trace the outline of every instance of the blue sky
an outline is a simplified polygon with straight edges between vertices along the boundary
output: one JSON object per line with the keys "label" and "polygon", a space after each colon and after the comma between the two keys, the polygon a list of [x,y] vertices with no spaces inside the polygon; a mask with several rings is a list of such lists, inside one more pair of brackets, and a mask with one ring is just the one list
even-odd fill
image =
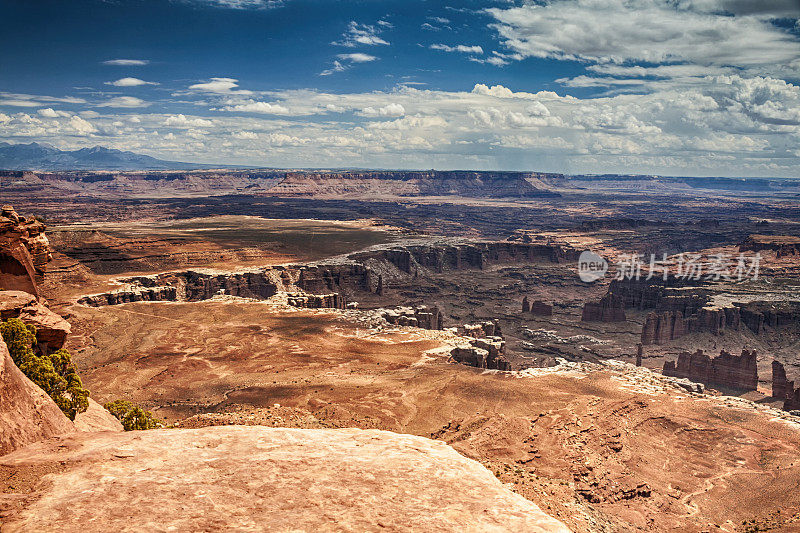
{"label": "blue sky", "polygon": [[33,2],[0,0],[4,32],[0,56],[0,140],[19,142],[44,141],[65,149],[98,145],[131,150],[167,159],[283,167],[345,167],[517,169],[571,172],[617,172],[704,175],[800,176],[800,9],[796,0],[774,0],[766,7],[755,0],[552,0],[548,2],[480,1],[186,0]]}

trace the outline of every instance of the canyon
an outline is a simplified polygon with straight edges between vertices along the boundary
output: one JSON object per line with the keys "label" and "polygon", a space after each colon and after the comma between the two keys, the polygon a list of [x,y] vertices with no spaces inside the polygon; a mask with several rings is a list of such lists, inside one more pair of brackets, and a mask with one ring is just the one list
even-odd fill
{"label": "canyon", "polygon": [[[244,453],[225,444],[236,431],[244,439],[296,439],[297,458],[311,449],[300,433],[293,437],[284,430],[315,431],[319,471],[337,472],[318,488],[336,483],[361,491],[362,484],[336,465],[335,449],[370,462],[374,476],[391,491],[419,484],[421,502],[442,488],[425,482],[431,468],[461,472],[465,456],[506,487],[491,499],[493,506],[534,505],[573,531],[742,529],[744,521],[777,530],[792,528],[800,503],[791,488],[800,477],[794,458],[800,448],[791,383],[800,369],[796,361],[798,264],[789,247],[799,213],[788,189],[727,190],[712,180],[690,191],[670,180],[592,178],[528,173],[502,175],[361,172],[200,170],[169,173],[25,173],[2,179],[4,195],[20,212],[42,214],[52,258],[39,276],[31,270],[37,293],[6,290],[3,316],[62,325],[36,342],[42,354],[60,342],[72,352],[80,375],[98,403],[124,398],[145,407],[174,428],[142,432],[147,445],[160,449],[175,442],[160,474],[192,476],[193,452],[179,463],[185,440],[208,446],[207,459],[228,459],[231,471],[253,470]],[[139,439],[78,431],[78,420],[63,427],[29,424],[0,457],[0,472],[14,473],[0,498],[0,517],[19,529],[35,523],[36,510],[59,509],[65,479],[78,479],[92,488],[92,475],[130,463],[131,472],[154,464]],[[738,284],[719,280],[614,280],[617,260],[626,253],[692,252],[735,255],[750,242],[762,248],[762,277]],[[359,430],[419,466],[405,478],[381,477],[393,463],[379,461],[380,447],[362,449]],[[592,248],[610,262],[607,277],[591,284],[579,280],[575,269],[580,251]],[[427,440],[408,442],[403,434],[446,442],[458,456],[434,457]],[[461,481],[487,494],[498,489],[479,475]],[[412,520],[398,507],[379,502],[388,520]],[[43,250],[22,241],[43,236],[35,230],[16,239],[32,258]],[[458,517],[460,526],[489,523],[466,510]],[[495,523],[499,529],[515,529],[513,513],[499,514]],[[70,455],[79,448],[93,458],[83,466]],[[145,495],[152,486],[129,484],[131,494]],[[51,482],[39,482],[35,473],[55,469]],[[348,519],[364,516],[364,508],[353,505]],[[656,183],[662,188],[647,193],[637,187]],[[299,505],[295,521],[312,511]],[[335,511],[332,500],[317,501]]]}

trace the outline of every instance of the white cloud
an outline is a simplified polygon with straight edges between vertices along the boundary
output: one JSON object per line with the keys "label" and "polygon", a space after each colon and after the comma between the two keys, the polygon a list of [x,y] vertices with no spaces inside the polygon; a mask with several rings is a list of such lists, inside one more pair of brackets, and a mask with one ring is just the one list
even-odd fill
{"label": "white cloud", "polygon": [[368,107],[363,108],[360,113],[362,116],[371,117],[383,116],[388,117],[394,117],[403,116],[405,113],[405,109],[401,104],[395,103],[391,103],[383,107],[378,108]]}
{"label": "white cloud", "polygon": [[221,77],[215,77],[210,79],[210,81],[191,85],[189,87],[190,91],[195,91],[219,94],[252,94],[251,91],[239,89],[237,90],[233,90],[238,88],[238,79]]}
{"label": "white cloud", "polygon": [[98,107],[127,108],[145,107],[150,105],[149,103],[136,97],[126,96],[121,96],[119,97],[114,97],[101,104],[97,104]]}
{"label": "white cloud", "polygon": [[273,9],[284,5],[284,0],[182,0],[186,3],[189,3],[201,5],[206,5],[213,7],[244,10],[247,9]]}
{"label": "white cloud", "polygon": [[220,109],[225,111],[244,112],[285,115],[290,114],[290,110],[280,104],[251,100],[247,100],[247,101],[226,106]]}
{"label": "white cloud", "polygon": [[112,60],[103,61],[102,64],[108,65],[119,66],[143,66],[149,64],[150,62],[149,60],[133,59],[116,59]]}
{"label": "white cloud", "polygon": [[[237,110],[209,117],[191,111],[178,115],[108,108],[91,116],[81,113],[82,124],[71,116],[59,116],[61,106],[31,95],[1,96],[40,103],[28,113],[6,111],[0,119],[0,138],[26,138],[61,144],[82,136],[102,135],[104,145],[156,154],[164,158],[284,167],[353,166],[434,168],[523,169],[577,172],[628,172],[694,175],[800,175],[800,87],[775,77],[738,73],[702,77],[690,72],[685,83],[676,78],[649,79],[648,91],[578,98],[547,91],[533,92],[515,91],[513,87],[483,82],[466,91],[428,90],[401,84],[390,90],[362,92],[325,92],[310,90],[262,91],[256,99],[235,94],[196,92],[182,95],[181,103],[204,102],[195,109],[228,108]],[[598,77],[616,77],[616,72],[594,71]],[[625,69],[636,65],[615,65]]]}
{"label": "white cloud", "polygon": [[56,97],[41,95],[35,95],[15,93],[0,92],[0,105],[19,107],[39,107],[46,103],[83,104],[87,102],[83,98],[71,97]]}
{"label": "white cloud", "polygon": [[338,61],[334,61],[332,67],[324,70],[319,73],[320,76],[328,76],[332,74],[337,72],[341,72],[349,68]]}
{"label": "white cloud", "polygon": [[73,116],[69,121],[68,126],[76,133],[80,135],[87,135],[96,132],[97,130],[92,124],[78,116]]}
{"label": "white cloud", "polygon": [[[797,73],[800,66],[800,44],[795,36],[771,23],[773,17],[792,12],[799,17],[797,6],[792,11],[789,0],[778,0],[779,8],[774,11],[763,7],[766,3],[746,0],[554,0],[544,4],[532,4],[504,9],[488,9],[497,22],[494,27],[507,47],[521,56],[585,61],[598,64],[635,62],[668,63],[708,66],[736,66],[768,72],[779,70]],[[740,14],[731,17],[730,12]]]}
{"label": "white cloud", "polygon": [[349,54],[338,54],[337,57],[341,60],[348,60],[357,63],[376,61],[377,57],[368,54],[362,53],[351,53]]}
{"label": "white cloud", "polygon": [[483,50],[481,46],[475,45],[461,45],[451,46],[443,44],[433,44],[429,47],[434,50],[439,50],[447,52],[455,52],[475,54],[483,54]]}
{"label": "white cloud", "polygon": [[137,78],[130,77],[126,77],[110,82],[105,82],[106,85],[110,85],[118,87],[132,87],[146,85],[158,85],[158,83],[145,81]]}
{"label": "white cloud", "polygon": [[187,117],[183,114],[179,114],[175,115],[171,115],[166,118],[163,123],[164,126],[175,127],[205,127],[213,125],[213,121],[197,117]]}
{"label": "white cloud", "polygon": [[343,35],[341,40],[332,44],[350,47],[354,47],[358,45],[387,45],[390,43],[378,36],[382,29],[371,25],[361,24],[351,21],[348,26],[347,30]]}
{"label": "white cloud", "polygon": [[72,116],[68,113],[63,111],[57,111],[51,108],[45,108],[37,110],[37,113],[41,116],[49,118],[66,117]]}

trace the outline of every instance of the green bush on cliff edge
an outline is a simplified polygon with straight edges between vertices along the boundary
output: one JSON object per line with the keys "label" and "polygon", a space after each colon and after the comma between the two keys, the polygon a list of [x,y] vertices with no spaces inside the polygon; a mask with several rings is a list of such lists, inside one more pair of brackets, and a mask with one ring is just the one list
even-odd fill
{"label": "green bush on cliff edge", "polygon": [[104,404],[104,407],[121,422],[125,431],[155,429],[163,426],[158,419],[155,418],[150,411],[146,411],[130,402],[125,400],[117,400]]}
{"label": "green bush on cliff edge", "polygon": [[89,391],[84,388],[72,362],[69,351],[61,349],[49,355],[37,355],[34,350],[36,339],[36,330],[34,326],[24,324],[21,320],[14,318],[0,323],[0,334],[7,345],[12,359],[19,369],[32,381],[49,395],[70,420],[74,420],[78,413],[86,411],[88,404]]}

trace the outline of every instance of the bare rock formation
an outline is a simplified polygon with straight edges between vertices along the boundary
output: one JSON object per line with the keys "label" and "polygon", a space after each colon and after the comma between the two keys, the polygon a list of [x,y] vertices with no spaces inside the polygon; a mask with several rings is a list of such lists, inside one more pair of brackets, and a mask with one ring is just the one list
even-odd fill
{"label": "bare rock formation", "polygon": [[624,302],[622,298],[614,294],[609,292],[597,302],[586,302],[583,307],[581,320],[585,322],[591,321],[610,322],[626,321]]}
{"label": "bare rock formation", "polygon": [[20,217],[11,206],[3,206],[0,210],[0,288],[7,290],[18,290],[39,296],[37,286],[43,279],[46,264],[51,258],[49,243],[45,234],[45,225],[37,220]]}
{"label": "bare rock formation", "polygon": [[531,303],[526,295],[522,302],[522,313],[530,313],[537,316],[552,316],[552,306],[545,303],[540,300],[535,300]]}
{"label": "bare rock formation", "polygon": [[341,429],[293,429],[250,426],[220,426],[197,429],[169,429],[122,433],[78,434],[30,446],[0,459],[0,466],[35,472],[60,464],[17,509],[6,511],[3,530],[10,533],[53,530],[82,533],[87,530],[110,531],[160,529],[186,531],[226,530],[323,531],[333,530],[364,531],[380,529],[436,532],[453,531],[523,531],[533,533],[569,533],[565,525],[542,512],[536,505],[505,487],[489,470],[440,441],[377,430]]}
{"label": "bare rock formation", "polygon": [[772,365],[772,397],[781,400],[785,400],[791,397],[794,392],[794,381],[788,381],[786,372],[784,367],[778,360],[773,360]]}
{"label": "bare rock formation", "polygon": [[662,373],[666,376],[685,378],[695,382],[741,390],[757,390],[758,381],[757,362],[756,352],[743,349],[741,355],[735,356],[723,349],[718,356],[711,358],[700,349],[694,353],[684,352],[679,355],[677,362],[665,360]]}
{"label": "bare rock formation", "polygon": [[773,330],[786,326],[796,325],[800,323],[800,302],[794,302],[755,301],[745,304],[740,304],[739,309],[741,320],[750,330],[757,334],[763,334],[769,328]]}
{"label": "bare rock formation", "polygon": [[738,307],[725,307],[707,306],[699,309],[695,314],[685,318],[680,310],[657,312],[652,312],[648,314],[643,325],[641,336],[641,341],[643,345],[664,344],[672,340],[694,332],[707,332],[717,335],[723,334],[725,330],[738,330],[740,326],[740,313]]}
{"label": "bare rock formation", "polygon": [[476,338],[495,337],[493,336],[502,337],[502,333],[500,325],[496,320],[491,320],[476,324],[467,324],[457,328],[458,333],[464,336]]}
{"label": "bare rock formation", "polygon": [[552,316],[552,306],[543,302],[539,300],[536,300],[531,303],[530,308],[530,313],[537,316]]}
{"label": "bare rock formation", "polygon": [[511,172],[432,171],[361,171],[339,172],[324,171],[308,172],[296,171],[286,172],[283,179],[269,189],[269,193],[281,196],[345,196],[394,195],[406,197],[411,196],[447,196],[452,195],[483,198],[490,197],[557,197],[561,194],[535,186],[530,181],[558,175],[535,173]]}
{"label": "bare rock formation", "polygon": [[751,251],[755,252],[768,251],[774,251],[778,257],[793,256],[800,255],[800,237],[784,235],[759,235],[755,234],[747,237],[739,246],[740,252]]}
{"label": "bare rock formation", "polygon": [[347,305],[346,298],[337,293],[319,295],[309,294],[288,294],[287,303],[292,306],[302,308],[310,308],[317,309],[321,308],[336,309],[345,309]]}
{"label": "bare rock formation", "polygon": [[57,435],[74,431],[73,424],[47,394],[25,376],[14,363],[2,338],[0,338],[0,457],[28,444]]}
{"label": "bare rock formation", "polygon": [[50,310],[39,302],[33,294],[22,291],[0,290],[0,320],[6,320],[10,318],[19,318],[25,323],[35,326],[37,331],[37,342],[39,351],[43,353],[51,353],[61,348],[71,330],[69,323],[60,316]]}
{"label": "bare rock formation", "polygon": [[88,432],[97,431],[123,431],[124,429],[120,421],[101,405],[92,399],[88,398],[89,405],[86,411],[77,414],[73,423],[76,430]]}
{"label": "bare rock formation", "polygon": [[145,301],[177,301],[177,288],[170,286],[146,287],[131,286],[111,292],[93,295],[88,295],[79,299],[78,303],[92,307],[97,307],[107,305],[115,305],[134,302]]}
{"label": "bare rock formation", "polygon": [[390,324],[404,326],[413,326],[431,330],[441,330],[443,326],[443,316],[438,307],[421,305],[414,307],[401,307],[384,311],[381,316]]}

